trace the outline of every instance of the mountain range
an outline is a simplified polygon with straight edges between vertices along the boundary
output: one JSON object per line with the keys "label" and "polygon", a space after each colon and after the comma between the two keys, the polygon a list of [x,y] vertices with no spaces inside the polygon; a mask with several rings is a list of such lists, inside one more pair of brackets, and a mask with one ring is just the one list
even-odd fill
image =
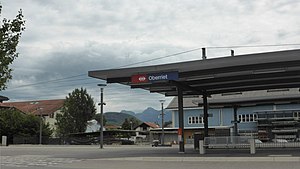
{"label": "mountain range", "polygon": [[[126,118],[129,119],[134,117],[143,122],[152,122],[161,125],[161,110],[155,110],[154,108],[150,107],[149,107],[146,109],[141,113],[136,113],[132,111],[123,110],[120,112],[107,112],[104,114],[107,121],[107,124],[118,125],[122,125]],[[172,114],[170,110],[164,110],[165,115],[164,118],[164,122],[167,122],[172,120]]]}

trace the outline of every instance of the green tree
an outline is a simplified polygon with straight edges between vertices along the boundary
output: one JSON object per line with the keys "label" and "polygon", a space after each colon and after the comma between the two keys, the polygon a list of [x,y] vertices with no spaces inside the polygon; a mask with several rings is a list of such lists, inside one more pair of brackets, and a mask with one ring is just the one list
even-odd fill
{"label": "green tree", "polygon": [[64,105],[62,109],[62,113],[57,115],[56,119],[57,121],[57,132],[60,136],[64,136],[68,134],[73,133],[84,132],[86,129],[87,125],[87,121],[91,120],[94,116],[96,112],[96,110],[94,102],[90,95],[89,96],[86,90],[87,89],[80,88],[82,89],[76,89],[71,93],[69,93],[65,100]]}
{"label": "green tree", "polygon": [[167,127],[171,125],[172,123],[172,121],[168,121],[164,123],[164,127]]}
{"label": "green tree", "polygon": [[[101,114],[95,114],[94,118],[100,125],[101,123]],[[103,116],[103,126],[105,126],[107,121],[104,115]]]}
{"label": "green tree", "polygon": [[126,117],[124,121],[122,124],[122,129],[127,130],[129,130],[131,126],[130,127],[130,123],[128,119]]}
{"label": "green tree", "polygon": [[[25,29],[25,22],[23,18],[22,10],[21,9],[15,19],[11,20],[9,20],[5,18],[1,21],[3,22],[0,28],[0,91],[5,89],[6,87],[6,82],[8,82],[12,77],[11,73],[12,69],[8,67],[12,64],[12,62],[18,57],[18,53],[16,51],[17,46],[22,33]],[[0,3],[0,15],[1,17],[2,6]]]}
{"label": "green tree", "polygon": [[[39,137],[40,121],[40,117],[32,115],[32,114],[28,115],[23,113],[20,111],[16,109],[0,109],[0,135],[3,135],[8,136],[8,139],[11,144],[14,136],[33,137]],[[43,122],[43,129],[42,133],[43,137],[48,137],[52,135],[52,131],[50,128],[49,124],[44,124]]]}
{"label": "green tree", "polygon": [[131,118],[129,119],[125,118],[124,122],[122,124],[122,129],[127,130],[131,130],[131,128],[133,129],[138,126],[141,122],[141,121],[135,118]]}

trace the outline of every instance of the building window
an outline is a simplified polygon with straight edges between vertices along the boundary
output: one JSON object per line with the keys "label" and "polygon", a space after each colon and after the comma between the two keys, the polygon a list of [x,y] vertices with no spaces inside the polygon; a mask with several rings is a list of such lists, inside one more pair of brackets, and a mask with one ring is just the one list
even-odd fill
{"label": "building window", "polygon": [[197,116],[189,116],[188,119],[188,123],[191,124],[203,124],[203,117]]}
{"label": "building window", "polygon": [[294,118],[299,118],[300,116],[300,112],[294,112],[293,114]]}
{"label": "building window", "polygon": [[48,116],[51,118],[54,118],[54,113],[52,113]]}
{"label": "building window", "polygon": [[257,114],[242,114],[238,116],[238,119],[240,123],[251,122],[256,122],[257,120]]}
{"label": "building window", "polygon": [[257,114],[253,114],[253,121],[256,122],[257,120]]}
{"label": "building window", "polygon": [[199,122],[199,116],[196,116],[195,119],[195,123],[198,124]]}
{"label": "building window", "polygon": [[200,124],[204,124],[204,120],[203,117],[200,117],[199,122]]}
{"label": "building window", "polygon": [[238,121],[240,122],[244,122],[243,121],[242,115],[239,115],[238,117]]}

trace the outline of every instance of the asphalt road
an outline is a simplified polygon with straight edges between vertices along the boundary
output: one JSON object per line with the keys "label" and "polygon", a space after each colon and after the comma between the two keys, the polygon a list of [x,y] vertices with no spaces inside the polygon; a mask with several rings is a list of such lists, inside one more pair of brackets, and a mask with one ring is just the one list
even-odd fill
{"label": "asphalt road", "polygon": [[108,169],[112,168],[113,169],[119,168],[124,169],[141,168],[146,169],[165,168],[180,169],[184,168],[186,169],[203,168],[207,169],[214,168],[231,169],[238,168],[251,169],[249,168],[280,169],[299,168],[300,164],[300,149],[263,150],[258,150],[256,155],[250,155],[248,150],[209,150],[206,155],[201,155],[191,147],[187,146],[185,155],[178,153],[178,147],[161,147],[139,146],[112,146],[99,149],[98,146],[11,146],[7,147],[0,147],[1,164],[0,169],[17,169],[24,168],[37,169],[41,168],[48,169],[58,168],[63,169],[71,168],[92,169],[99,168]]}

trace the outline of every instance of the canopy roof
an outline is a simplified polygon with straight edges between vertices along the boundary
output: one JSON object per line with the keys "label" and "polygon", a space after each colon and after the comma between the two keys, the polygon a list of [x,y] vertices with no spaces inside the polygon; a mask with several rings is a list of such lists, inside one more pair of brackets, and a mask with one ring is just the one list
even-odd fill
{"label": "canopy roof", "polygon": [[2,103],[4,101],[6,101],[10,99],[8,97],[2,96],[0,94],[0,103]]}
{"label": "canopy roof", "polygon": [[[231,93],[227,94],[219,94],[213,95],[208,98],[209,107],[211,108],[232,107],[236,106],[241,107],[245,107],[261,105],[285,104],[295,103],[298,104],[300,103],[300,93],[299,88],[291,88],[289,89],[280,89],[264,90],[244,92]],[[201,96],[189,96],[183,98],[183,102],[184,108],[198,108],[203,106],[203,100]],[[175,96],[166,109],[178,109],[178,98]]]}
{"label": "canopy roof", "polygon": [[[133,88],[142,88],[154,92],[162,93],[168,96],[177,96],[177,87],[180,86],[184,95],[201,95],[204,91],[208,94],[215,94],[235,92],[261,90],[269,89],[292,88],[300,87],[300,49],[297,50],[292,50],[242,55],[224,57],[176,63],[151,66],[103,70],[89,71],[89,76],[105,80],[109,83],[119,83],[129,85]],[[178,72],[178,80],[160,81],[153,83],[133,84],[131,81],[131,76],[139,74],[162,73],[160,72]]]}

